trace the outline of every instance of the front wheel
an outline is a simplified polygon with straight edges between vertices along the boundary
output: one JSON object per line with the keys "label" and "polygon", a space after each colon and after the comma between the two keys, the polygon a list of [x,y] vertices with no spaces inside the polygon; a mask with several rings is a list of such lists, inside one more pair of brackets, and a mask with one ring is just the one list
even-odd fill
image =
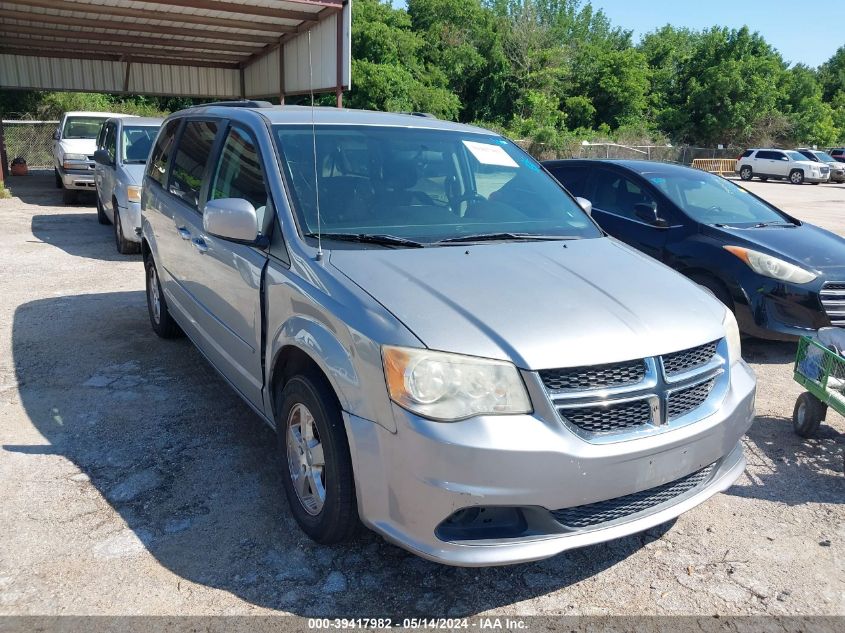
{"label": "front wheel", "polygon": [[146,276],[146,291],[149,316],[152,328],[159,337],[167,339],[175,338],[181,335],[181,330],[170,314],[162,289],[155,264],[151,255],[145,260]]}
{"label": "front wheel", "polygon": [[789,179],[792,184],[799,185],[803,184],[804,180],[804,174],[802,170],[795,169],[789,174]]}
{"label": "front wheel", "polygon": [[121,254],[137,254],[140,248],[139,244],[126,239],[123,233],[122,224],[118,207],[115,201],[113,201],[114,215],[114,225],[115,239],[117,251]]}
{"label": "front wheel", "polygon": [[282,457],[282,480],[291,511],[300,527],[313,540],[322,544],[336,543],[351,538],[359,529],[356,494],[348,442],[339,405],[334,394],[324,378],[315,372],[306,372],[294,376],[288,380],[279,396],[280,405],[276,420],[278,448]]}
{"label": "front wheel", "polygon": [[822,421],[826,418],[827,406],[812,394],[806,392],[800,395],[794,408],[793,421],[794,430],[800,437],[809,438],[814,436]]}
{"label": "front wheel", "polygon": [[746,181],[750,181],[753,177],[753,172],[750,166],[743,166],[740,170],[740,176],[741,180]]}

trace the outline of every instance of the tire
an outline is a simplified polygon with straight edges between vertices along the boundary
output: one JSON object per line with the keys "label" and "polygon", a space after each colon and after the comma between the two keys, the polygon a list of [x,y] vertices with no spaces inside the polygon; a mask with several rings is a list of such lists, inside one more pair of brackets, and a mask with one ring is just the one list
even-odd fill
{"label": "tire", "polygon": [[748,181],[752,180],[753,176],[753,172],[751,167],[746,165],[741,168],[739,174],[740,172],[740,178],[744,181]]}
{"label": "tire", "polygon": [[118,253],[126,255],[131,254],[137,254],[140,249],[140,244],[128,240],[123,236],[122,225],[119,212],[116,201],[113,201],[114,215],[115,220],[114,224],[115,240],[116,246]]}
{"label": "tire", "polygon": [[152,256],[149,256],[145,261],[147,305],[152,329],[159,337],[166,339],[176,338],[182,335],[182,331],[169,312]]}
{"label": "tire", "polygon": [[63,204],[68,205],[72,205],[77,203],[78,197],[78,192],[75,190],[63,188]]}
{"label": "tire", "polygon": [[[282,481],[292,514],[303,532],[319,544],[331,544],[351,539],[359,532],[360,524],[352,466],[348,442],[339,404],[328,382],[315,371],[306,371],[289,378],[276,401],[280,403],[276,419],[277,443],[281,459]],[[321,450],[323,463],[319,466],[320,454],[315,450],[318,446]]]}
{"label": "tire", "polygon": [[793,417],[793,427],[796,434],[802,437],[807,438],[813,437],[817,431],[822,421],[826,418],[827,406],[810,393],[806,392],[801,394],[796,402]]}
{"label": "tire", "polygon": [[99,194],[96,194],[96,199],[97,219],[100,225],[106,225],[111,224],[107,215],[106,215],[100,199]]}
{"label": "tire", "polygon": [[59,172],[57,168],[54,168],[55,187],[58,189],[62,189],[63,187],[63,182]]}
{"label": "tire", "polygon": [[799,169],[795,169],[790,172],[789,176],[789,180],[792,184],[799,185],[804,184],[804,172]]}

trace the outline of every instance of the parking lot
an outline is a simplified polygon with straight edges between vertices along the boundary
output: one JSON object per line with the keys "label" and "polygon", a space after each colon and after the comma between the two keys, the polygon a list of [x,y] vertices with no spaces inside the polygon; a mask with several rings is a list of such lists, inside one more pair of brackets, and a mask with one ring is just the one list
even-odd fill
{"label": "parking lot", "polygon": [[[65,208],[50,173],[11,179],[12,199],[0,200],[0,432],[0,614],[251,614],[272,612],[349,617],[500,614],[845,614],[845,421],[831,411],[816,440],[803,440],[791,432],[792,409],[801,389],[791,378],[795,345],[746,340],[743,350],[758,375],[757,419],[744,442],[749,469],[736,485],[661,529],[561,555],[540,563],[489,569],[456,569],[425,562],[368,532],[353,544],[319,547],[303,536],[287,510],[272,433],[223,382],[187,340],[164,341],[153,335],[148,322],[141,257],[117,255],[111,226],[98,225],[92,198]],[[754,182],[744,185],[798,217],[845,235],[845,185],[800,186]]]}

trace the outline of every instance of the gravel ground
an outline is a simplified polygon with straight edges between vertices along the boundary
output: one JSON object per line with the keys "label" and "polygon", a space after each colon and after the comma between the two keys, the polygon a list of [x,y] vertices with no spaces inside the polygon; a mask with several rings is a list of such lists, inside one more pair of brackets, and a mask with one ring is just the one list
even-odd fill
{"label": "gravel ground", "polygon": [[[759,375],[758,417],[744,442],[750,467],[736,485],[662,529],[571,552],[541,563],[491,569],[452,569],[423,561],[369,534],[350,545],[320,548],[302,536],[289,514],[281,489],[272,435],[220,379],[186,340],[167,342],[155,338],[146,318],[141,257],[116,254],[111,227],[98,226],[93,206],[64,207],[48,176],[12,179],[11,188],[18,198],[0,201],[0,495],[0,614],[229,614],[282,613],[353,616],[591,614],[845,614],[845,479],[842,472],[845,422],[833,412],[816,440],[801,440],[792,433],[790,418],[799,387],[790,378],[794,345],[747,341],[745,353]],[[803,218],[844,233],[845,186],[805,186],[753,183],[748,187]]]}

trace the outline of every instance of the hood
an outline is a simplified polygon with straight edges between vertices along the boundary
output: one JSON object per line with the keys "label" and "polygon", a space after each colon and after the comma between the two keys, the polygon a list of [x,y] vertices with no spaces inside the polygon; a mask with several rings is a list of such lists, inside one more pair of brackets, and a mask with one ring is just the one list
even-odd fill
{"label": "hood", "polygon": [[724,337],[723,320],[725,309],[714,297],[674,271],[609,237],[565,242],[525,242],[419,249],[367,249],[333,250],[328,261],[389,310],[430,349],[512,361],[521,368],[536,369],[600,364],[653,356],[692,347]]}
{"label": "hood", "polygon": [[92,156],[96,149],[96,139],[65,139],[60,141],[60,145],[65,153],[80,154],[84,154],[87,156]]}
{"label": "hood", "polygon": [[146,166],[145,164],[134,164],[123,164],[122,169],[126,176],[127,180],[127,184],[138,185],[142,182]]}
{"label": "hood", "polygon": [[771,254],[807,269],[823,273],[830,272],[841,274],[845,269],[845,239],[811,224],[804,223],[793,227],[778,227],[746,228],[705,226],[703,231],[728,245],[743,246]]}

